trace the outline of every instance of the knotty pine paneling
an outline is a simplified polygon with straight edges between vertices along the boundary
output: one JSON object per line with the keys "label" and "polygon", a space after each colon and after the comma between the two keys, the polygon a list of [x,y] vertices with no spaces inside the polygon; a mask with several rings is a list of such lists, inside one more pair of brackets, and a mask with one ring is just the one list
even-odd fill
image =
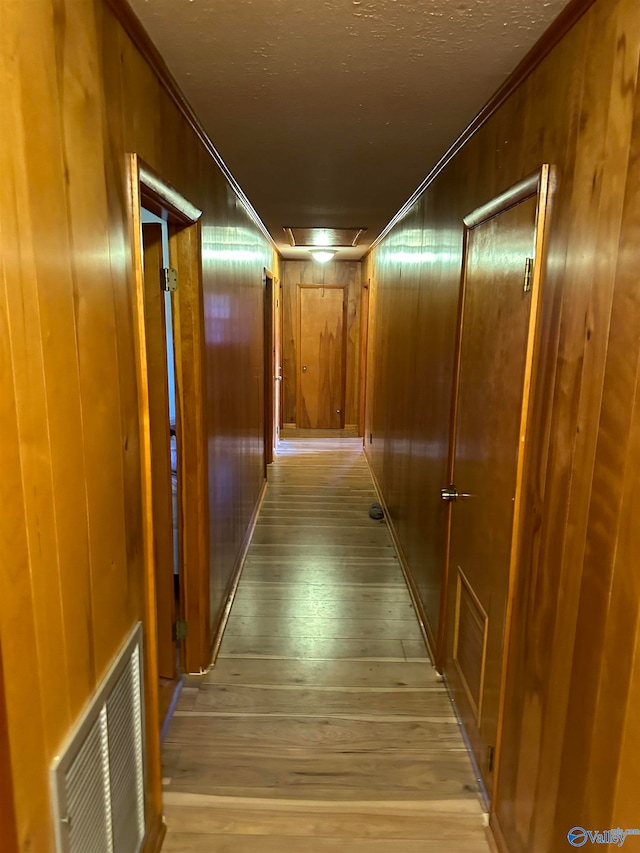
{"label": "knotty pine paneling", "polygon": [[[3,275],[0,290],[0,407],[2,422],[0,497],[2,502],[0,627],[19,848],[46,853],[53,849],[48,790],[48,766],[131,626],[144,612],[141,467],[127,156],[132,151],[202,210],[202,260],[204,296],[211,550],[211,622],[219,617],[238,553],[263,482],[262,413],[259,404],[262,369],[262,268],[275,266],[271,248],[188,123],[110,9],[102,3],[43,0],[35,4],[1,3],[0,20],[4,87],[0,111],[0,217]],[[149,751],[157,750],[157,734],[148,734]],[[157,793],[148,800],[158,811]]]}
{"label": "knotty pine paneling", "polygon": [[282,260],[282,279],[283,335],[282,344],[283,366],[283,401],[282,424],[297,424],[297,378],[299,347],[299,341],[297,294],[299,284],[332,285],[346,286],[348,295],[347,324],[346,392],[345,425],[353,426],[358,424],[359,416],[360,315],[361,303],[361,263],[349,261],[332,261],[322,264],[311,261]]}
{"label": "knotty pine paneling", "polygon": [[525,486],[525,525],[521,533],[521,560],[516,584],[500,768],[491,821],[511,853],[554,853],[567,845],[566,832],[573,826],[635,826],[632,804],[638,781],[633,756],[640,740],[640,724],[632,709],[639,684],[635,658],[640,612],[637,566],[640,555],[637,526],[639,474],[636,400],[640,331],[637,273],[639,259],[638,174],[640,159],[640,93],[638,83],[640,8],[635,0],[598,0],[533,72],[455,156],[366,261],[363,276],[372,278],[376,309],[369,356],[366,433],[374,436],[366,451],[383,492],[439,651],[450,628],[438,620],[447,532],[438,490],[446,483],[452,376],[462,251],[462,216],[548,162],[555,166],[558,182],[550,222]]}

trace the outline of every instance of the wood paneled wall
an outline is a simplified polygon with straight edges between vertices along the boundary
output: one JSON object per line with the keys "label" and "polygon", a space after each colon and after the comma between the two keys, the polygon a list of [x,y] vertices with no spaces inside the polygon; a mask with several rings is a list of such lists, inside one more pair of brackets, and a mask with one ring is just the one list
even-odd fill
{"label": "wood paneled wall", "polygon": [[[229,183],[112,12],[102,1],[44,0],[37,3],[0,3],[3,94],[0,105],[0,217],[2,264],[0,291],[0,499],[3,509],[0,540],[0,624],[19,849],[47,853],[53,848],[48,789],[48,766],[130,628],[144,613],[140,432],[135,346],[127,152],[137,152],[147,164],[201,209],[207,382],[206,414],[209,455],[212,620],[219,614],[243,537],[263,482],[261,416],[257,397],[262,374],[262,269],[274,266],[272,248],[231,189]],[[151,771],[158,769],[157,733],[148,732]],[[158,793],[149,799],[158,819]]]}
{"label": "wood paneled wall", "polygon": [[359,416],[360,315],[361,297],[361,263],[348,261],[330,261],[325,264],[309,261],[283,260],[282,266],[283,340],[283,403],[282,418],[283,424],[296,424],[297,410],[297,377],[299,351],[297,301],[299,284],[335,285],[346,286],[348,294],[347,321],[346,396],[345,425],[352,427],[358,424]]}
{"label": "wood paneled wall", "polygon": [[638,825],[635,797],[639,782],[635,758],[640,740],[637,649],[640,608],[638,516],[640,508],[639,421],[637,403],[640,344],[640,290],[636,282],[640,255],[640,91],[638,87],[640,8],[636,0],[598,0],[441,172],[368,259],[364,274],[374,280],[376,313],[366,431],[374,434],[368,451],[430,623],[432,637],[442,643],[439,603],[445,544],[444,513],[438,494],[446,479],[450,399],[462,251],[462,216],[549,161],[557,169],[558,180],[549,233],[528,457],[522,555],[516,588],[499,777],[492,824],[510,853],[554,853],[567,848],[567,830],[578,824],[590,829]]}
{"label": "wood paneled wall", "polygon": [[17,853],[17,844],[13,787],[13,778],[6,712],[6,700],[4,678],[1,655],[0,658],[0,825],[2,829],[2,837],[3,849],[8,853]]}

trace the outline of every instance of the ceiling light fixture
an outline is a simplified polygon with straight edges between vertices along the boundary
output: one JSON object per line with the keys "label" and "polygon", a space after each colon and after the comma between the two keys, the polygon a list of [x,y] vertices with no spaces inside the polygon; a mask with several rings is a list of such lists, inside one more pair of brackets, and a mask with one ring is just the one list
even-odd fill
{"label": "ceiling light fixture", "polygon": [[315,261],[321,263],[325,263],[333,259],[336,252],[332,251],[323,250],[321,251],[312,251],[311,254]]}
{"label": "ceiling light fixture", "polygon": [[326,247],[330,246],[332,242],[332,238],[330,234],[325,230],[321,230],[313,235],[313,245],[320,247]]}

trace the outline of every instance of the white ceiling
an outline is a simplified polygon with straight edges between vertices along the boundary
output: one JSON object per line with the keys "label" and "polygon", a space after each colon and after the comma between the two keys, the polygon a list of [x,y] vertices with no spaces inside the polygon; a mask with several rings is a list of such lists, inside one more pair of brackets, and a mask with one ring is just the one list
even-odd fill
{"label": "white ceiling", "polygon": [[282,226],[368,227],[359,248],[340,252],[338,258],[358,258],[411,194],[431,168],[566,5],[566,0],[209,0],[129,0],[221,154],[287,258],[307,253],[289,246]]}

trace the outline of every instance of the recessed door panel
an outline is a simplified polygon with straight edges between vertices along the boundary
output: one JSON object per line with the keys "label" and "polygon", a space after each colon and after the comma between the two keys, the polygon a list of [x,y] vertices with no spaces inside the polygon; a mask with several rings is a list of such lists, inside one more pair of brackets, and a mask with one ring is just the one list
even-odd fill
{"label": "recessed door panel", "polygon": [[345,351],[344,288],[319,287],[300,287],[300,364],[299,389],[300,410],[297,425],[302,428],[319,429],[338,429],[344,427],[345,369]]}

